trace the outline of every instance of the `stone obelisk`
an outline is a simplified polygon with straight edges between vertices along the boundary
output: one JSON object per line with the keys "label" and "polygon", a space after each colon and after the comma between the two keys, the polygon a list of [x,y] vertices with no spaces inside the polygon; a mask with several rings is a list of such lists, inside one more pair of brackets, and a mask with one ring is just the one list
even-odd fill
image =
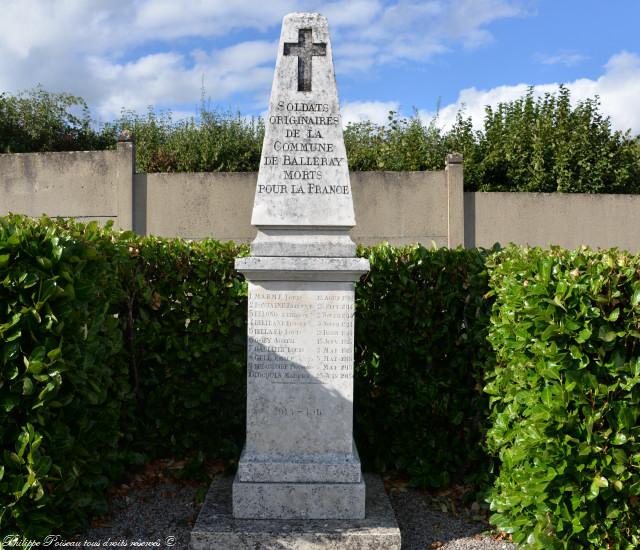
{"label": "stone obelisk", "polygon": [[233,514],[235,518],[318,519],[353,519],[365,517],[365,487],[353,436],[354,282],[370,268],[367,259],[355,258],[355,245],[348,234],[355,221],[327,20],[319,14],[293,13],[284,18],[280,40],[251,223],[258,228],[257,236],[251,246],[251,256],[236,260],[236,267],[248,280],[247,438],[233,486]]}

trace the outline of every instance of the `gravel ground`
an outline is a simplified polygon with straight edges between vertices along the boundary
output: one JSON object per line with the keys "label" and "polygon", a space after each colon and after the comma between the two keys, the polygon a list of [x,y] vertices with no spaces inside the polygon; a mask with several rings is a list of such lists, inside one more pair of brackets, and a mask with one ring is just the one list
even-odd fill
{"label": "gravel ground", "polygon": [[[160,479],[153,482],[124,487],[111,498],[111,513],[107,517],[94,521],[92,528],[76,538],[82,548],[115,548],[130,547],[172,548],[176,550],[187,550],[190,532],[199,512],[200,504],[195,504],[199,485]],[[513,544],[481,535],[487,526],[459,515],[444,512],[422,492],[408,488],[398,491],[391,491],[390,498],[401,532],[404,550],[422,550],[435,548],[449,550],[489,549],[495,550],[516,548]]]}
{"label": "gravel ground", "polygon": [[455,515],[441,511],[434,502],[429,502],[421,492],[413,489],[407,489],[401,492],[391,491],[390,498],[401,533],[403,550],[422,550],[436,548],[446,550],[469,550],[473,549],[492,550],[511,549],[516,547],[512,543],[496,540],[481,533],[488,528],[485,524],[466,518],[462,515]]}

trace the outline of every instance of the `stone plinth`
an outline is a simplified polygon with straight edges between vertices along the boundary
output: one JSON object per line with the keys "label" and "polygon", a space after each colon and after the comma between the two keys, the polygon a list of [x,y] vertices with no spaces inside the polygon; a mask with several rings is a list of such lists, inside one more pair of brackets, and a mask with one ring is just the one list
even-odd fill
{"label": "stone plinth", "polygon": [[380,479],[376,476],[364,475],[366,486],[366,518],[357,520],[267,520],[234,518],[231,509],[231,478],[217,477],[212,484],[191,535],[190,549],[195,550],[265,550],[269,549],[294,550],[401,550],[400,533],[391,506]]}
{"label": "stone plinth", "polygon": [[236,518],[325,518],[363,518],[365,514],[365,488],[361,476],[360,463],[352,436],[353,414],[353,382],[354,280],[369,267],[366,260],[358,258],[251,257],[239,259],[236,266],[249,279],[247,385],[247,437],[233,489],[233,511]]}

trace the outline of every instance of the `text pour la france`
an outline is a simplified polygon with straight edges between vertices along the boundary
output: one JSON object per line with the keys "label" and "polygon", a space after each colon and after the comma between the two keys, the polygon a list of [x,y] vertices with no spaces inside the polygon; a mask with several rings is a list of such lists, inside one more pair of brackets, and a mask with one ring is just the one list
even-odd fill
{"label": "text pour la france", "polygon": [[294,184],[288,185],[282,184],[266,185],[258,184],[258,193],[263,194],[298,194],[321,195],[350,195],[350,190],[348,185],[322,185],[314,183],[307,183],[306,185],[300,184]]}

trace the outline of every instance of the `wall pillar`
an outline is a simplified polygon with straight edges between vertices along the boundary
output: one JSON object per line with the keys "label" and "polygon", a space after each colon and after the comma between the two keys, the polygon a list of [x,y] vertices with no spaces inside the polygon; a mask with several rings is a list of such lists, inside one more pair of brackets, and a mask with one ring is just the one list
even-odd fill
{"label": "wall pillar", "polygon": [[463,172],[463,156],[458,153],[451,153],[446,156],[445,165],[445,170],[447,185],[448,230],[448,248],[454,248],[460,246],[464,246],[464,202],[463,183],[464,179]]}
{"label": "wall pillar", "polygon": [[119,139],[117,144],[116,177],[115,188],[117,201],[117,219],[114,225],[116,229],[123,230],[133,230],[133,211],[134,207],[133,198],[133,193],[135,169],[135,147],[133,142],[129,137]]}

